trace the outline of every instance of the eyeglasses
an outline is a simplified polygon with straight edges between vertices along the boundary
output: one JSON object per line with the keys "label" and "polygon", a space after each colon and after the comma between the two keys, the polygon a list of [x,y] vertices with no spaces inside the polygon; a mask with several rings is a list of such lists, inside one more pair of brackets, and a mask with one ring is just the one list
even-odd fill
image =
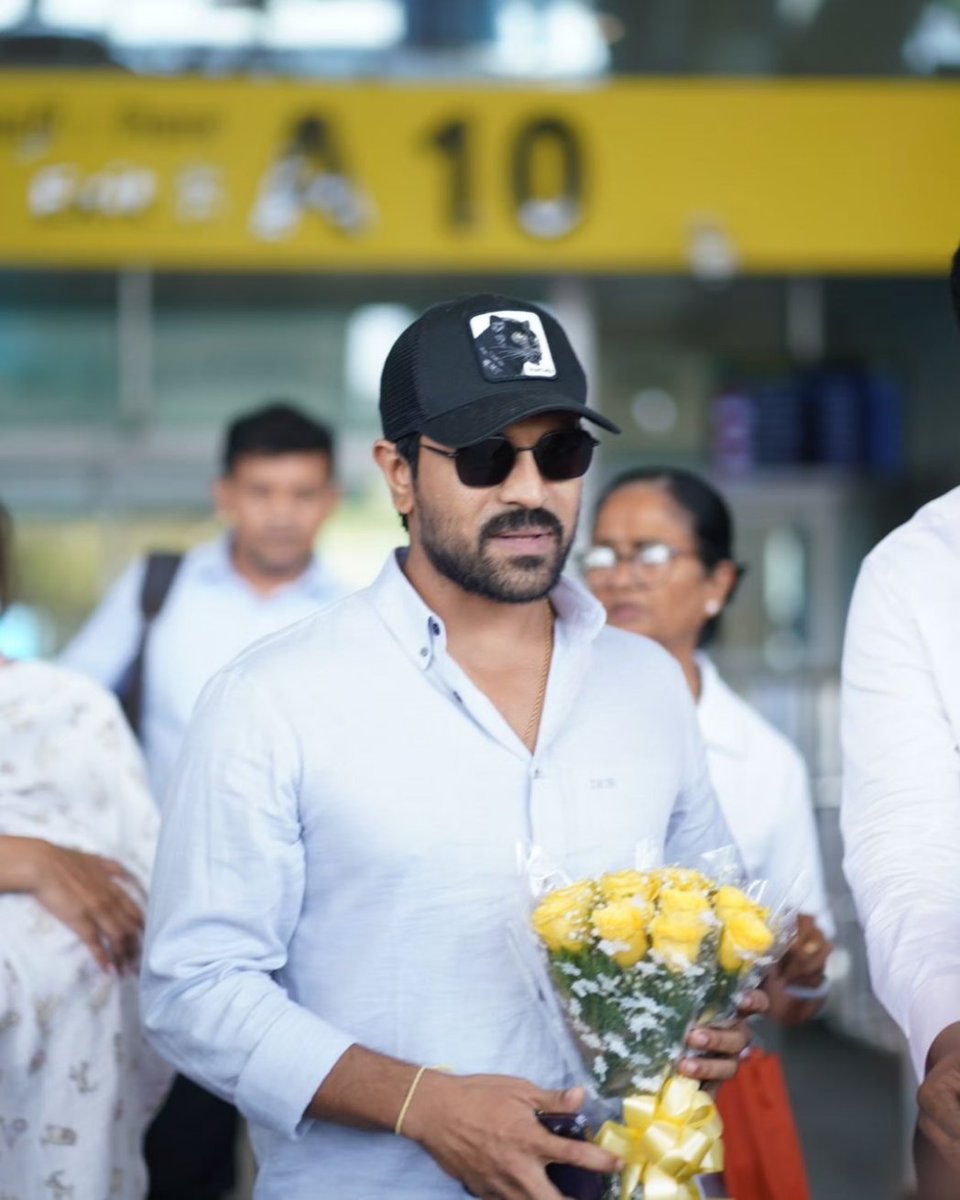
{"label": "eyeglasses", "polygon": [[423,443],[422,447],[435,453],[454,460],[458,477],[465,486],[476,488],[493,487],[503,483],[513,471],[519,453],[528,451],[532,453],[541,477],[548,481],[559,482],[581,477],[589,467],[595,446],[600,444],[583,429],[562,429],[545,433],[534,446],[516,446],[502,435],[493,436],[475,444],[451,450]]}
{"label": "eyeglasses", "polygon": [[579,559],[581,569],[584,574],[604,575],[614,570],[620,562],[625,563],[634,573],[661,574],[677,558],[686,556],[699,558],[696,551],[675,547],[663,542],[652,541],[637,544],[629,554],[620,554],[610,545],[594,545],[582,553]]}

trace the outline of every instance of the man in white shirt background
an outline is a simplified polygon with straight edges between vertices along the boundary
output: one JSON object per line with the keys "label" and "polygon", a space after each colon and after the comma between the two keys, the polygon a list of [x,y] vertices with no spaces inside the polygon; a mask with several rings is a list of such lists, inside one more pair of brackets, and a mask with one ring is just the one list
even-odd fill
{"label": "man in white shirt background", "polygon": [[[920,1086],[916,1162],[922,1200],[955,1200],[960,1194],[960,487],[929,503],[873,550],[862,566],[849,613],[843,663],[844,796],[841,817],[845,843],[845,868],[865,930],[875,991],[906,1034]],[[955,312],[960,323],[960,250],[954,258],[951,279]]]}
{"label": "man in white shirt background", "polygon": [[[215,506],[227,529],[220,539],[195,547],[186,555],[150,631],[145,653],[141,735],[156,800],[161,803],[197,697],[210,677],[254,641],[298,621],[345,592],[314,550],[317,537],[340,499],[335,474],[333,437],[328,427],[286,403],[273,403],[235,419],[226,432],[221,476],[214,485]],[[60,661],[117,691],[137,651],[143,623],[140,600],[147,560],[139,559],[122,574],[88,622],[62,652]]]}
{"label": "man in white shirt background", "polygon": [[[155,797],[161,804],[196,700],[209,678],[255,641],[317,611],[344,592],[314,551],[315,540],[340,498],[335,480],[333,438],[328,428],[287,403],[273,403],[237,418],[226,431],[222,474],[214,488],[217,510],[227,528],[223,537],[190,550],[178,567],[143,647],[140,732]],[[217,1200],[233,1187],[237,1119],[235,1110],[181,1076],[147,1136],[147,1156],[151,1182],[150,1200]],[[148,563],[140,559],[126,570],[87,623],[62,654],[61,662],[119,690],[137,655],[144,626],[141,598]]]}
{"label": "man in white shirt background", "polygon": [[[201,698],[167,802],[154,878],[143,975],[144,1021],[163,1055],[237,1105],[249,1119],[260,1168],[260,1200],[374,1200],[453,1200],[464,1195],[559,1200],[544,1170],[553,1160],[606,1171],[618,1164],[599,1147],[556,1137],[538,1124],[537,1110],[575,1112],[583,1099],[509,945],[508,929],[525,912],[516,862],[518,844],[535,843],[574,878],[629,865],[637,843],[650,838],[675,862],[732,842],[710,784],[691,699],[675,661],[654,643],[607,627],[602,607],[561,572],[571,544],[594,440],[580,420],[617,430],[586,406],[586,380],[562,329],[547,312],[524,301],[484,294],[433,307],[403,333],[387,357],[381,389],[383,433],[375,454],[410,537],[410,549],[391,555],[374,585],[255,647],[218,675]],[[730,1078],[747,1037],[739,1027],[693,1030],[682,1072],[703,1080]],[[766,998],[752,993],[747,1007],[762,1010]]]}

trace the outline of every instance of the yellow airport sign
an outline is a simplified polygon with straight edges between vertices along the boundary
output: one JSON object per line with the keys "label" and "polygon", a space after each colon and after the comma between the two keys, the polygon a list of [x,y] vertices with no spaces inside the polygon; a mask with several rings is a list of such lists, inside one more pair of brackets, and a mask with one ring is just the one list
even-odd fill
{"label": "yellow airport sign", "polygon": [[329,271],[762,272],[941,272],[960,235],[960,88],[952,82],[615,81],[601,87],[559,89],[310,83],[266,80],[144,79],[121,75],[0,74],[0,265]]}

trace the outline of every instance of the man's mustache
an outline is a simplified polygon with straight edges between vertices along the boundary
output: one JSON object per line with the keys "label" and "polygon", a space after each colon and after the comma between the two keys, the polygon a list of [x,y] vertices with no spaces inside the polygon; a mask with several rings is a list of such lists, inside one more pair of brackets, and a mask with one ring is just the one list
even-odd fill
{"label": "man's mustache", "polygon": [[495,537],[513,533],[550,533],[561,542],[563,535],[563,527],[557,517],[546,509],[540,508],[531,510],[519,509],[500,514],[486,523],[481,531],[480,539],[482,543]]}

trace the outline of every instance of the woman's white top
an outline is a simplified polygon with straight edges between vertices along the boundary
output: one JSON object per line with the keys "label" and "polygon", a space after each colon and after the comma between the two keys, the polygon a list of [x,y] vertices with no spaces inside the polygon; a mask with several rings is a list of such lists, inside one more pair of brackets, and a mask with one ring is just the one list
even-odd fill
{"label": "woman's white top", "polygon": [[[147,1184],[141,1149],[145,1128],[173,1075],[145,1041],[140,1025],[136,972],[119,977],[102,969],[76,934],[27,894],[0,894],[0,1196],[29,1200],[142,1200]],[[142,758],[112,695],[82,676],[42,662],[0,664],[0,835],[40,838],[64,847],[116,858],[146,889],[157,835],[158,814],[147,790]]]}
{"label": "woman's white top", "polygon": [[707,656],[697,655],[701,676],[701,694],[697,709],[702,736],[706,746],[709,770],[721,807],[751,877],[770,880],[774,895],[786,895],[804,912],[813,916],[824,933],[832,937],[835,928],[824,885],[822,863],[806,765],[796,747],[728,686]]}

